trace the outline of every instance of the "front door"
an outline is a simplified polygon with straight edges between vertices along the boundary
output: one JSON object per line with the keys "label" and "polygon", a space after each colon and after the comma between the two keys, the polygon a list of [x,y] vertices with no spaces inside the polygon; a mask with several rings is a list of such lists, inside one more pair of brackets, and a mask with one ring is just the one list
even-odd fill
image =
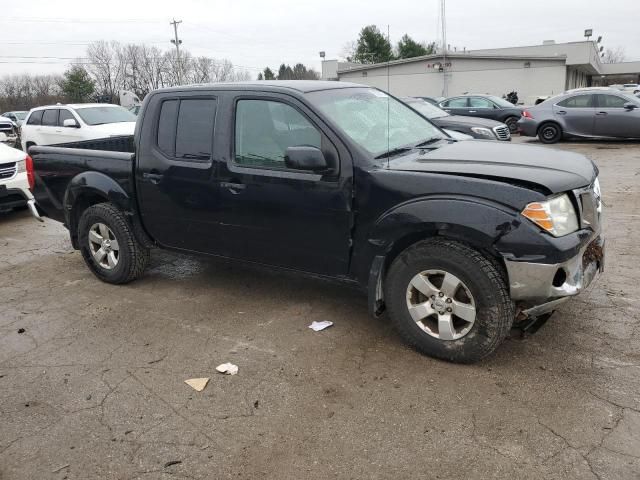
{"label": "front door", "polygon": [[592,94],[580,94],[566,98],[552,107],[554,115],[563,126],[563,129],[568,133],[578,135],[589,136],[594,135],[594,124],[595,116],[594,99]]}
{"label": "front door", "polygon": [[471,116],[496,120],[500,116],[501,110],[492,102],[488,99],[481,97],[469,97],[469,104],[468,115]]}
{"label": "front door", "polygon": [[629,99],[613,94],[596,94],[597,101],[597,105],[595,113],[595,135],[600,136],[626,138],[640,138],[640,107],[631,109],[624,108],[625,104],[630,103]]}
{"label": "front door", "polygon": [[[352,221],[352,172],[351,159],[339,140],[312,111],[301,102],[287,95],[259,93],[237,96],[231,93],[225,103],[225,118],[234,119],[228,146],[229,157],[220,167],[218,175],[222,215],[221,234],[225,239],[230,255],[253,261],[327,275],[343,275],[348,272]],[[315,146],[322,151],[330,168],[321,172],[294,170],[285,166],[285,151],[289,146]]]}
{"label": "front door", "polygon": [[213,177],[216,161],[216,143],[214,139],[214,128],[217,106],[217,97],[197,92],[156,95],[149,104],[142,125],[136,173],[137,191],[144,226],[155,240],[164,246],[206,253],[219,254],[218,227],[218,189]]}
{"label": "front door", "polygon": [[[56,129],[57,139],[57,143],[64,143],[77,142],[83,140],[81,129],[79,122],[69,110],[62,108],[59,110],[58,123],[58,128]],[[76,127],[64,127],[64,121],[69,119],[74,120],[78,126]]]}

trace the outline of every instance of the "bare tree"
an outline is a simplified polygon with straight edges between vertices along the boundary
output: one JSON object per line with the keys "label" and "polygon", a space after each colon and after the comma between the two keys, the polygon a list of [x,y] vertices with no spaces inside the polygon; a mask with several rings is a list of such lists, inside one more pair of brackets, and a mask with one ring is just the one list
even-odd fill
{"label": "bare tree", "polygon": [[604,53],[603,62],[606,63],[619,63],[625,61],[626,57],[625,51],[624,47],[619,46],[613,49],[607,48]]}

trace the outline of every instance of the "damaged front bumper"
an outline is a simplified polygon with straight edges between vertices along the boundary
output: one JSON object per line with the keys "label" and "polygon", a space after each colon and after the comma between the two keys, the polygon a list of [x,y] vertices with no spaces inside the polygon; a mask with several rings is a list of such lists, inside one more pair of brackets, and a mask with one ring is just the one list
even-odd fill
{"label": "damaged front bumper", "polygon": [[524,262],[511,259],[504,259],[509,278],[511,296],[517,307],[519,320],[536,317],[551,312],[571,297],[577,295],[588,287],[594,279],[604,268],[604,258],[605,244],[604,239],[601,235],[597,235],[581,249],[577,255],[562,263],[550,264]]}

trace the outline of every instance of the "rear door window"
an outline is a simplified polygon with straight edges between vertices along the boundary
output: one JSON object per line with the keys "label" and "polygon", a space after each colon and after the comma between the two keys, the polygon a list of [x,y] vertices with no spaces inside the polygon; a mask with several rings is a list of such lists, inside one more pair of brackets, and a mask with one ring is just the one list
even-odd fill
{"label": "rear door window", "polygon": [[42,110],[38,110],[40,111],[35,111],[30,115],[28,120],[27,123],[29,125],[41,125],[42,118],[44,111]]}
{"label": "rear door window", "polygon": [[42,126],[57,126],[58,118],[58,109],[46,109],[42,117]]}
{"label": "rear door window", "polygon": [[176,133],[175,152],[175,157],[179,159],[190,160],[210,160],[212,149],[213,131],[216,108],[216,101],[213,99],[182,99],[180,101]]}
{"label": "rear door window", "polygon": [[494,104],[489,100],[484,98],[478,97],[472,97],[470,98],[469,99],[469,106],[472,108],[493,108]]}
{"label": "rear door window", "polygon": [[566,99],[558,103],[558,105],[567,108],[589,108],[593,107],[593,95],[578,95]]}
{"label": "rear door window", "polygon": [[167,100],[162,103],[159,117],[157,135],[157,146],[166,156],[185,161],[207,161],[211,159],[215,116],[216,112],[216,100],[211,98],[185,98]]}

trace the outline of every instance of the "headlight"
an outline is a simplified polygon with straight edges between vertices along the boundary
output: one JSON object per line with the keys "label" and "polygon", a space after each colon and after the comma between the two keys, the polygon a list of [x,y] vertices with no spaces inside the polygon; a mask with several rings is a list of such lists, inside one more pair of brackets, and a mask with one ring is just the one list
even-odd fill
{"label": "headlight", "polygon": [[563,194],[542,202],[533,202],[527,205],[522,212],[523,217],[524,216],[546,231],[557,237],[563,236],[578,230],[578,219],[573,205],[567,194]]}
{"label": "headlight", "polygon": [[485,136],[490,138],[495,139],[495,136],[491,129],[480,127],[473,127],[472,126],[471,131],[479,135]]}
{"label": "headlight", "polygon": [[26,170],[26,163],[24,159],[16,162],[17,172],[18,173],[25,172]]}

